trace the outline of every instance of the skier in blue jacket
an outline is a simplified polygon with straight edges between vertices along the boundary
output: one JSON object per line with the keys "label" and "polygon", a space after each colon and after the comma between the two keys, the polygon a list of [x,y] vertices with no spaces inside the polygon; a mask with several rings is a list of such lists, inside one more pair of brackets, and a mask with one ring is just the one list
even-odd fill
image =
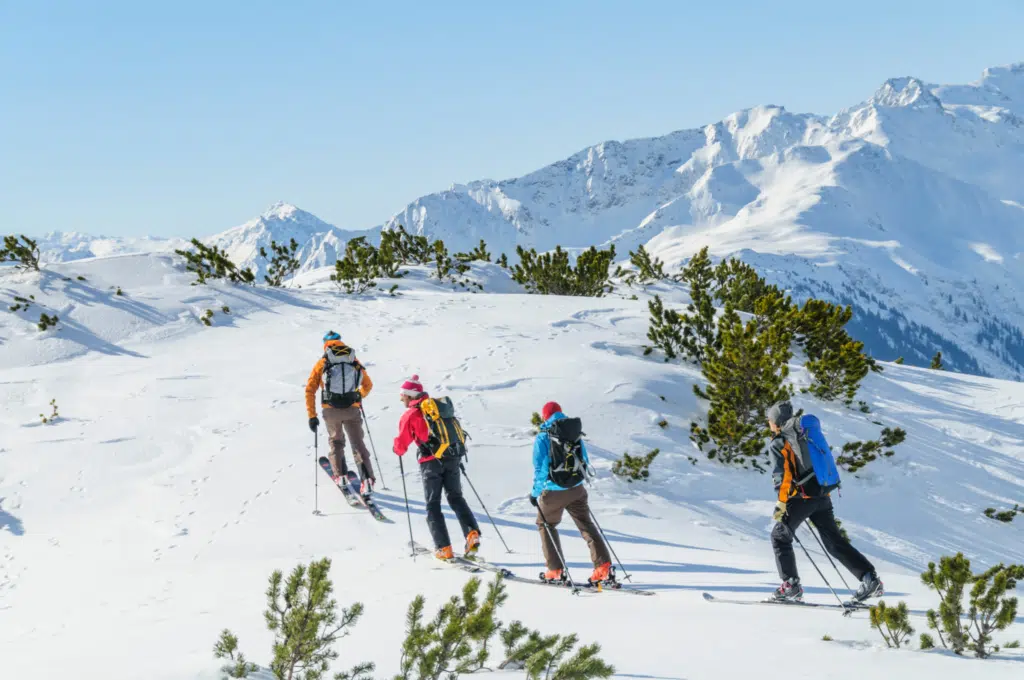
{"label": "skier in blue jacket", "polygon": [[535,440],[533,452],[534,475],[530,501],[538,509],[537,524],[540,532],[547,570],[540,577],[548,582],[566,579],[559,536],[556,527],[560,522],[565,511],[569,514],[589,547],[594,569],[590,579],[590,583],[614,582],[614,572],[609,551],[592,518],[585,483],[589,460],[582,436],[580,419],[566,417],[557,402],[549,402],[541,409],[544,421]]}

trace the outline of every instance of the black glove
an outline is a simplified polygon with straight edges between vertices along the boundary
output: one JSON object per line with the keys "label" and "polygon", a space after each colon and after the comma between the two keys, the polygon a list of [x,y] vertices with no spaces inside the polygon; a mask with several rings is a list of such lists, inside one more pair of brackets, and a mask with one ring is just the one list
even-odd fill
{"label": "black glove", "polygon": [[530,502],[534,507],[538,507],[538,499],[536,496],[530,495],[529,500],[530,498]]}
{"label": "black glove", "polygon": [[319,419],[315,416],[309,419],[309,427],[311,431],[316,432],[319,425]]}

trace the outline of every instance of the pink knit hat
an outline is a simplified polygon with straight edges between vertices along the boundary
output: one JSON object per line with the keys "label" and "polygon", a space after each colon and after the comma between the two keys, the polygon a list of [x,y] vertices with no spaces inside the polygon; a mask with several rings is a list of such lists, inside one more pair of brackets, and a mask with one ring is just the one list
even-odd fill
{"label": "pink knit hat", "polygon": [[411,397],[417,397],[424,393],[424,390],[420,380],[419,376],[414,374],[401,385],[401,394]]}

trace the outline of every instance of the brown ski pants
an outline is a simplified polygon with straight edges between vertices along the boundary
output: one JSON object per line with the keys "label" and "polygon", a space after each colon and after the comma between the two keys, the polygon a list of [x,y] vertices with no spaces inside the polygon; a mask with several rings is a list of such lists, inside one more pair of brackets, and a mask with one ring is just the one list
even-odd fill
{"label": "brown ski pants", "polygon": [[[556,527],[562,520],[563,512],[567,512],[576,525],[589,548],[591,559],[595,567],[612,561],[608,549],[591,517],[586,488],[582,484],[571,489],[552,491],[544,491],[538,500],[538,515],[536,523],[540,531],[544,556],[548,570],[564,569],[558,554],[564,555]],[[545,525],[545,520],[550,527],[550,536]]]}
{"label": "brown ski pants", "polygon": [[330,443],[329,461],[337,474],[345,474],[347,469],[344,454],[346,435],[351,443],[353,457],[360,479],[375,478],[370,462],[370,455],[365,445],[360,409],[356,407],[343,408],[325,407],[322,412]]}

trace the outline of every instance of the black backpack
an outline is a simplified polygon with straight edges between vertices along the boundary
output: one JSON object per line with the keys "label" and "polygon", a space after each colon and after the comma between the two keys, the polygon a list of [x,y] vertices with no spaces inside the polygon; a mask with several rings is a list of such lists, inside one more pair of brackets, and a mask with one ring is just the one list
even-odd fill
{"label": "black backpack", "polygon": [[553,422],[547,429],[550,444],[549,451],[549,470],[548,477],[550,481],[563,488],[572,488],[583,482],[586,477],[586,464],[583,458],[582,425],[580,418],[563,418]]}
{"label": "black backpack", "polygon": [[465,442],[468,436],[455,415],[454,407],[449,397],[441,397],[436,399],[429,398],[425,399],[419,404],[419,408],[428,426],[430,433],[429,440],[419,446],[422,456],[432,456],[438,459],[447,456],[462,457],[466,455],[466,449]]}

